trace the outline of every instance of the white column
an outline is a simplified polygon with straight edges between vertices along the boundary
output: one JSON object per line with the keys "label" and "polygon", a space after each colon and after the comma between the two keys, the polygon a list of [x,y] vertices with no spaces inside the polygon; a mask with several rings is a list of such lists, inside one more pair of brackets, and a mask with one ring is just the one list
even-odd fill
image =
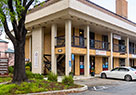
{"label": "white column", "polygon": [[32,60],[32,37],[30,35],[29,40],[29,57],[31,63]]}
{"label": "white column", "polygon": [[44,32],[42,27],[38,28],[37,28],[32,31],[32,71],[33,73],[37,73],[42,74],[43,72],[43,66],[42,68],[43,64],[42,65],[43,61],[43,59],[42,61],[43,57],[43,53],[44,47],[43,49],[44,43]]}
{"label": "white column", "polygon": [[110,46],[109,44],[110,53],[110,57],[108,59],[108,68],[110,71],[113,67],[113,33],[111,33],[109,34],[109,38]]}
{"label": "white column", "polygon": [[90,62],[90,57],[89,53],[90,47],[89,42],[90,44],[89,33],[89,25],[87,25],[85,29],[86,38],[88,38],[86,40],[87,52],[84,58],[85,72],[85,76],[89,76],[89,70],[90,72],[89,68]]}
{"label": "white column", "polygon": [[69,64],[71,61],[71,30],[72,24],[71,20],[66,20],[65,23],[65,75],[68,76],[70,71]]}
{"label": "white column", "polygon": [[56,24],[52,24],[51,29],[51,71],[55,74],[57,74],[57,65],[56,61],[57,59],[55,53],[56,39],[55,38],[57,35],[57,25]]}
{"label": "white column", "polygon": [[127,58],[126,57],[125,62],[126,66],[130,66],[129,61],[129,37],[127,37],[126,42],[126,46]]}

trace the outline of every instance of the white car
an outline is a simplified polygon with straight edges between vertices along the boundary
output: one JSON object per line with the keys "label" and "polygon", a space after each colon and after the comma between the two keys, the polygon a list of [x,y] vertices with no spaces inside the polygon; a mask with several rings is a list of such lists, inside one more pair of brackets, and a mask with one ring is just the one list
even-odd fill
{"label": "white car", "polygon": [[135,80],[136,78],[136,69],[135,69],[131,67],[117,67],[111,70],[106,71],[102,71],[100,75],[101,75],[101,78],[112,78],[121,79],[125,79],[126,81]]}

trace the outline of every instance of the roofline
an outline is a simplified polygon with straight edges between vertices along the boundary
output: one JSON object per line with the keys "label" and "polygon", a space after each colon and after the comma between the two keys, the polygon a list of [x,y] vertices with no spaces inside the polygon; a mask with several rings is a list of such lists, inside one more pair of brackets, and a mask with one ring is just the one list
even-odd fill
{"label": "roofline", "polygon": [[132,25],[136,26],[136,23],[124,17],[109,10],[97,4],[96,4],[93,2],[89,0],[77,0],[87,5],[95,8],[110,15],[115,17],[116,18],[117,18],[126,22]]}
{"label": "roofline", "polygon": [[[113,16],[118,19],[122,20],[127,23],[132,24],[130,25],[136,26],[136,23],[124,17],[109,10],[93,2],[89,0],[78,0],[76,1],[80,1],[80,2],[85,4],[89,6],[99,10],[112,16]],[[27,15],[39,10],[53,4],[60,1],[61,0],[51,0],[47,1],[44,1],[47,3],[44,3],[44,4],[40,6],[40,4],[37,5],[39,6],[32,8],[34,9],[29,10],[29,13]]]}

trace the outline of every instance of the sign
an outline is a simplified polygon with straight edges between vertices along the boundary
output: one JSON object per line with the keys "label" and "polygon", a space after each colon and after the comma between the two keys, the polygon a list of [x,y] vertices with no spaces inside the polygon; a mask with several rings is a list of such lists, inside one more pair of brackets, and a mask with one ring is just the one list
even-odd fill
{"label": "sign", "polygon": [[38,52],[37,50],[34,54],[34,68],[38,68]]}
{"label": "sign", "polygon": [[62,52],[62,49],[58,49],[58,52]]}
{"label": "sign", "polygon": [[3,76],[8,75],[8,59],[7,58],[3,58],[1,59],[0,60],[0,76]]}
{"label": "sign", "polygon": [[72,60],[74,60],[74,54],[72,54]]}
{"label": "sign", "polygon": [[132,54],[132,58],[136,58],[136,55]]}
{"label": "sign", "polygon": [[70,60],[69,62],[69,71],[70,73],[72,69],[72,65]]}
{"label": "sign", "polygon": [[106,51],[98,50],[96,50],[96,55],[102,55],[106,56]]}
{"label": "sign", "polygon": [[114,34],[113,38],[119,40],[121,40],[121,36]]}

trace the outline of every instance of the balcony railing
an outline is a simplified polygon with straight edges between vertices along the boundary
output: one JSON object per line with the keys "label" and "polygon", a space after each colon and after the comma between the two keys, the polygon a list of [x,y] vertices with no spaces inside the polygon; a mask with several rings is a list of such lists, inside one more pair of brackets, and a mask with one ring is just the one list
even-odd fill
{"label": "balcony railing", "polygon": [[86,46],[86,38],[78,36],[72,36],[72,46],[74,47],[78,47],[85,48]]}
{"label": "balcony railing", "polygon": [[55,37],[56,39],[56,43],[57,41],[56,47],[61,47],[65,46],[65,36],[61,36],[59,37]]}
{"label": "balcony railing", "polygon": [[113,51],[116,52],[121,52],[125,53],[126,51],[126,46],[125,45],[115,44],[113,46]]}
{"label": "balcony railing", "polygon": [[105,50],[109,50],[109,42],[107,42],[96,40],[92,40],[91,38],[90,43],[90,48],[92,49]]}

